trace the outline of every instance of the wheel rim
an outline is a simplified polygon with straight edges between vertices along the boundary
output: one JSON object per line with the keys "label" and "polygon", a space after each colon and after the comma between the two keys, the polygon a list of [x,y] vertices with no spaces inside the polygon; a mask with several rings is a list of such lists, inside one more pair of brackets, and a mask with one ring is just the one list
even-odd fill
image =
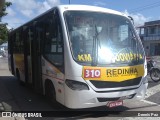
{"label": "wheel rim", "polygon": [[155,81],[159,81],[160,79],[160,71],[156,69],[155,68],[152,72],[151,70],[151,79]]}

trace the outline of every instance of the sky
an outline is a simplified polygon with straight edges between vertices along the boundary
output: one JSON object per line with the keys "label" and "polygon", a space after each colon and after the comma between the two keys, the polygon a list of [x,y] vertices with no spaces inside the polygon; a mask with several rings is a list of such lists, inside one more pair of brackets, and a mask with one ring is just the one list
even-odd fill
{"label": "sky", "polygon": [[[122,12],[133,17],[134,19],[135,25],[138,26],[144,25],[144,22],[152,21],[156,20],[160,20],[160,13],[159,15],[160,7],[160,0],[70,0],[70,4],[80,4],[96,6],[112,9]],[[69,2],[69,0],[5,0],[13,3],[12,4],[11,6],[7,8],[8,15],[7,16],[2,18],[2,22],[7,23],[8,23],[8,27],[9,29],[14,28],[14,29],[20,26],[30,20],[41,14],[46,11],[57,5],[64,4],[68,4]]]}

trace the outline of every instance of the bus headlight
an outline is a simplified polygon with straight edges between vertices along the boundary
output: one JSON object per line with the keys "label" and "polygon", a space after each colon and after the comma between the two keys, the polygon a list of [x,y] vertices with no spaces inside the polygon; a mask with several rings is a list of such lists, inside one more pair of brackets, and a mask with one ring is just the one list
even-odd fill
{"label": "bus headlight", "polygon": [[89,88],[87,84],[80,82],[66,79],[66,81],[65,82],[67,86],[73,90],[89,90]]}

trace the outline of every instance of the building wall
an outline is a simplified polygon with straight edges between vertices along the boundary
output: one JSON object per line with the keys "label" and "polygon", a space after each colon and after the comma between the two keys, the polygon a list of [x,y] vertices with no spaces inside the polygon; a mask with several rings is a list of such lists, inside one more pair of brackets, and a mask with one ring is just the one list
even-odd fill
{"label": "building wall", "polygon": [[147,56],[156,56],[158,55],[159,57],[160,53],[160,20],[158,20],[156,21],[147,22],[143,25],[145,26],[138,27],[140,28],[140,36],[144,46],[145,50]]}

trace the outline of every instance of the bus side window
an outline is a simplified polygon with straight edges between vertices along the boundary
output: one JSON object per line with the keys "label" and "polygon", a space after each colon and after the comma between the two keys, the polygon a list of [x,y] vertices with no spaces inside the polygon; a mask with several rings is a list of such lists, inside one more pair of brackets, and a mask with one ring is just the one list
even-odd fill
{"label": "bus side window", "polygon": [[62,71],[63,71],[63,61],[64,63],[63,56],[63,44],[62,31],[58,16],[59,15],[55,15],[51,14],[44,20],[46,20],[45,27],[45,31],[44,48],[44,55],[46,59]]}

